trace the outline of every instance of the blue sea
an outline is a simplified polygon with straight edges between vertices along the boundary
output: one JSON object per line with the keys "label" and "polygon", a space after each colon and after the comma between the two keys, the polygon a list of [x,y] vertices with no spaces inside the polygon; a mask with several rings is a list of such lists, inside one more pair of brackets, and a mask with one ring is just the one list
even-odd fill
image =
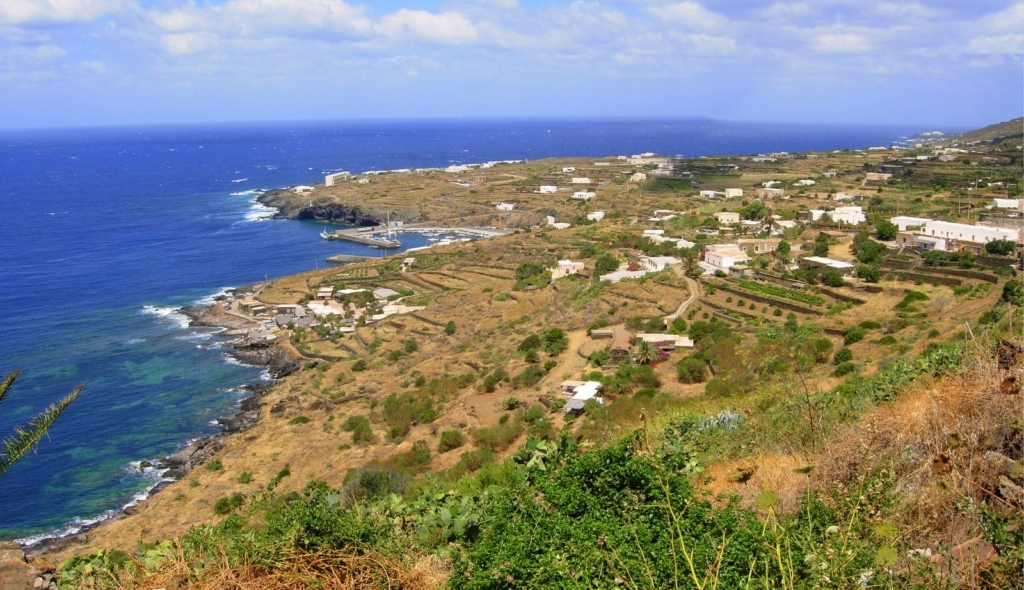
{"label": "blue sea", "polygon": [[[139,469],[139,462],[171,454],[193,439],[218,432],[214,420],[229,414],[244,394],[240,386],[264,380],[263,369],[232,362],[215,330],[190,328],[175,308],[208,300],[226,288],[323,266],[325,257],[339,253],[378,254],[371,248],[319,239],[322,224],[267,219],[273,213],[255,203],[256,191],[323,181],[323,174],[338,170],[363,171],[556,156],[602,156],[648,152],[689,156],[858,148],[890,144],[900,138],[932,129],[735,123],[695,120],[469,120],[332,122],[0,132],[0,278],[0,372],[23,371],[0,408],[0,437],[82,382],[86,388],[37,449],[0,479],[0,539],[37,539],[40,535],[70,532],[141,499],[160,479],[158,471]],[[422,245],[422,238],[404,234],[405,246]]]}

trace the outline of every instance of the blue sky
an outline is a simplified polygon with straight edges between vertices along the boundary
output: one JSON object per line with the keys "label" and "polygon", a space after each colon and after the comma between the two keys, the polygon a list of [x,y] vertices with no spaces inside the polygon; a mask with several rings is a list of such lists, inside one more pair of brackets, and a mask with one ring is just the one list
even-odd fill
{"label": "blue sky", "polygon": [[911,2],[871,0],[756,1],[600,0],[589,1],[465,0],[418,2],[391,0],[363,4],[337,0],[1,0],[0,5],[0,128],[22,128],[225,121],[446,117],[623,117],[700,116],[731,120],[976,126],[1020,116],[1024,107],[1024,2],[993,0]]}

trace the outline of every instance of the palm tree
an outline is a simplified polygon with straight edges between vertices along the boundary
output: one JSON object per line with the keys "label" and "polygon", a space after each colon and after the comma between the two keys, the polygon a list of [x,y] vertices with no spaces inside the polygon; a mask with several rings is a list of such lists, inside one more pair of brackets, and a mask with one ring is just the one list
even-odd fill
{"label": "palm tree", "polygon": [[641,339],[633,348],[630,354],[631,359],[634,363],[639,365],[648,364],[661,359],[661,351],[652,343]]}
{"label": "palm tree", "polygon": [[[23,426],[14,428],[14,433],[4,439],[0,451],[0,477],[16,462],[35,447],[50,427],[67,407],[76,399],[84,386],[80,383],[70,394],[50,406]],[[19,371],[14,371],[4,377],[0,385],[0,403],[4,400],[9,389],[19,375]]]}

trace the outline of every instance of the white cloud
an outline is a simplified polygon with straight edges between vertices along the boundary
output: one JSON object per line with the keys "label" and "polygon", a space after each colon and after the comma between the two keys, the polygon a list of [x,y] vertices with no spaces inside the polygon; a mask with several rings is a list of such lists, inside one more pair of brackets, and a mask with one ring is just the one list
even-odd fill
{"label": "white cloud", "polygon": [[716,29],[725,22],[725,18],[718,14],[708,10],[699,4],[689,1],[649,7],[647,11],[662,21],[688,26],[695,29]]}
{"label": "white cloud", "polygon": [[734,54],[737,48],[736,40],[730,37],[701,34],[686,34],[672,33],[669,37],[687,45],[689,50],[698,55],[713,56],[724,56]]}
{"label": "white cloud", "polygon": [[873,43],[869,38],[861,34],[849,33],[827,33],[814,36],[811,40],[811,48],[821,53],[850,54],[863,53],[869,51],[873,48]]}
{"label": "white cloud", "polygon": [[0,23],[23,26],[31,26],[78,23],[88,22],[105,14],[118,10],[124,6],[125,2],[118,0],[3,0],[0,4]]}
{"label": "white cloud", "polygon": [[794,19],[812,14],[813,10],[807,2],[777,2],[768,8],[758,12],[763,16],[768,18],[789,20]]}
{"label": "white cloud", "polygon": [[162,35],[160,39],[166,52],[174,56],[189,55],[207,52],[218,44],[219,38],[215,34],[207,32],[190,32],[186,33],[175,33]]}
{"label": "white cloud", "polygon": [[974,54],[1008,54],[1019,55],[1024,53],[1024,34],[1008,34],[1006,35],[972,38],[968,44],[967,52]]}
{"label": "white cloud", "polygon": [[992,14],[984,16],[980,20],[980,24],[985,27],[995,30],[1019,30],[1024,29],[1024,3],[1018,3],[1006,9]]}
{"label": "white cloud", "polygon": [[933,9],[924,6],[916,2],[881,2],[873,7],[873,12],[879,15],[892,18],[911,18],[924,19],[939,17],[939,12]]}
{"label": "white cloud", "polygon": [[384,16],[374,28],[382,36],[400,40],[422,40],[442,44],[457,45],[476,41],[479,35],[478,29],[469,19],[459,12],[445,12],[436,14],[420,10],[403,9],[394,13]]}

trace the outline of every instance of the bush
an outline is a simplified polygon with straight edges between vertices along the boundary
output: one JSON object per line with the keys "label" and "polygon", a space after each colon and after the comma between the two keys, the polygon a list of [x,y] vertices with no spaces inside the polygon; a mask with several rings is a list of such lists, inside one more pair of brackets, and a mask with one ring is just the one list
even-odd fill
{"label": "bush", "polygon": [[305,424],[310,422],[309,418],[305,416],[297,416],[288,422],[289,425],[298,425]]}
{"label": "bush", "polygon": [[917,291],[912,291],[906,295],[902,301],[895,305],[895,309],[902,311],[912,311],[913,309],[912,304],[920,301],[928,301],[929,297],[924,293]]}
{"label": "bush", "polygon": [[241,507],[244,502],[245,498],[243,494],[237,492],[227,497],[222,497],[217,500],[214,505],[214,510],[217,515],[226,515]]}
{"label": "bush", "polygon": [[223,465],[222,461],[218,458],[214,458],[206,463],[205,466],[206,470],[213,472],[223,471]]}
{"label": "bush", "polygon": [[546,413],[545,408],[541,405],[535,404],[526,410],[523,416],[523,420],[528,424],[532,424],[543,418]]}
{"label": "bush", "polygon": [[238,483],[242,484],[246,484],[251,483],[252,479],[252,472],[248,470],[244,470],[238,475],[237,479]]}
{"label": "bush", "polygon": [[864,328],[857,327],[844,330],[843,342],[845,347],[863,340],[865,333]]}
{"label": "bush", "polygon": [[1018,306],[1024,305],[1024,289],[1018,281],[1012,280],[1004,284],[1001,296],[1002,301]]}
{"label": "bush", "polygon": [[995,240],[987,243],[985,247],[986,253],[999,256],[1007,256],[1013,253],[1015,247],[1014,242],[1006,240]]}
{"label": "bush", "polygon": [[550,360],[545,362],[543,366],[543,370],[547,373],[554,369],[554,368],[558,366],[558,361]]}
{"label": "bush", "polygon": [[816,363],[820,364],[827,363],[832,355],[833,344],[830,339],[822,337],[823,338],[812,338],[807,341],[807,346],[811,355]]}
{"label": "bush", "polygon": [[374,435],[369,420],[366,416],[356,415],[348,417],[346,421],[342,424],[341,430],[352,433],[352,439],[354,444],[365,443],[371,443],[374,439]]}
{"label": "bush", "polygon": [[677,365],[677,377],[680,382],[689,384],[696,383],[701,383],[705,381],[707,374],[706,362],[691,357],[687,357],[679,361]]}
{"label": "bush", "polygon": [[661,333],[665,328],[665,323],[664,318],[660,317],[654,317],[646,321],[644,327],[645,331],[652,333]]}
{"label": "bush", "polygon": [[511,295],[507,292],[500,292],[494,296],[494,301],[501,302],[509,301],[511,299]]}
{"label": "bush", "polygon": [[514,419],[508,420],[493,427],[487,428],[480,428],[473,430],[471,434],[476,445],[496,452],[500,452],[509,448],[513,442],[521,436],[524,428],[523,422],[520,415]]}
{"label": "bush", "polygon": [[539,335],[533,334],[524,339],[517,348],[518,351],[524,353],[531,350],[539,349],[541,345],[541,341]]}
{"label": "bush", "polygon": [[458,462],[452,469],[450,473],[450,477],[457,478],[466,474],[475,472],[486,466],[495,462],[497,455],[494,451],[486,448],[481,448],[462,454]]}
{"label": "bush", "polygon": [[880,329],[881,325],[879,322],[871,320],[865,320],[858,325],[865,330],[873,330]]}
{"label": "bush", "polygon": [[365,360],[359,359],[351,366],[351,371],[356,372],[361,372],[366,370],[367,364]]}
{"label": "bush", "polygon": [[438,453],[445,453],[451,450],[462,447],[465,443],[465,437],[461,431],[457,430],[446,430],[441,433],[438,448]]}
{"label": "bush", "polygon": [[605,349],[601,349],[592,353],[588,356],[588,360],[595,366],[599,367],[603,367],[611,361],[611,355],[609,351]]}
{"label": "bush", "polygon": [[525,388],[532,387],[540,382],[546,374],[542,368],[535,365],[530,365],[519,374],[512,378],[512,386],[515,388]]}
{"label": "bush", "polygon": [[880,272],[878,266],[858,265],[856,271],[858,277],[867,282],[876,283],[880,280]]}
{"label": "bush", "polygon": [[821,272],[821,278],[822,282],[831,287],[841,287],[845,284],[842,275],[833,269],[827,269]]}
{"label": "bush", "polygon": [[414,353],[414,352],[418,351],[418,343],[414,338],[410,338],[404,342],[403,348],[405,353],[410,354]]}
{"label": "bush", "polygon": [[454,321],[448,321],[445,326],[444,331],[446,335],[450,336],[455,334],[456,330],[456,325]]}
{"label": "bush", "polygon": [[898,231],[898,227],[894,224],[888,221],[883,221],[876,224],[876,228],[877,238],[881,240],[888,241],[894,240],[897,236]]}
{"label": "bush", "polygon": [[606,274],[618,270],[619,266],[619,261],[615,256],[609,253],[604,253],[595,260],[595,274]]}
{"label": "bush", "polygon": [[508,396],[501,401],[499,405],[501,409],[507,411],[511,411],[515,410],[519,408],[520,402],[519,398],[515,396]]}
{"label": "bush", "polygon": [[678,317],[673,320],[669,331],[673,334],[681,334],[685,332],[687,327],[686,321],[682,317]]}
{"label": "bush", "polygon": [[834,356],[832,361],[834,365],[838,365],[853,360],[853,355],[852,351],[848,348],[844,348],[837,350]]}
{"label": "bush", "polygon": [[856,371],[857,369],[857,365],[851,362],[844,362],[839,364],[833,372],[833,376],[840,377],[847,375]]}
{"label": "bush", "polygon": [[537,262],[523,262],[515,269],[515,278],[518,280],[523,280],[531,278],[531,277],[545,273],[545,266]]}

